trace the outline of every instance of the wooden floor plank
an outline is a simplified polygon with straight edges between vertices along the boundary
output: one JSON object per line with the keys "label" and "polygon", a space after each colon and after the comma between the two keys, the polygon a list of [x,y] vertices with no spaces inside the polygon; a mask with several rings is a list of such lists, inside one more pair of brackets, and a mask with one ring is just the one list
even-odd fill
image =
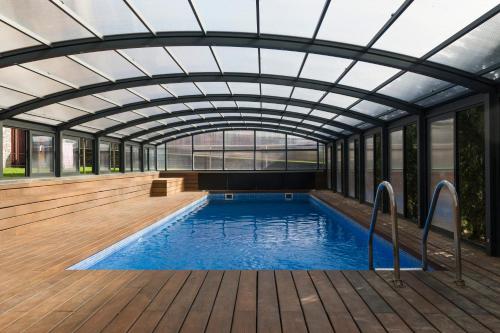
{"label": "wooden floor plank", "polygon": [[276,287],[275,277],[273,271],[258,271],[257,311],[257,332],[262,333],[275,333],[281,332],[281,327],[279,309]]}
{"label": "wooden floor plank", "polygon": [[276,277],[277,291],[279,299],[280,312],[283,332],[307,332],[307,328],[306,323],[294,282],[290,271],[276,271],[275,274]]}
{"label": "wooden floor plank", "polygon": [[231,270],[225,272],[208,322],[206,330],[206,333],[229,333],[231,330],[233,316],[238,288],[240,273],[240,271]]}
{"label": "wooden floor plank", "polygon": [[240,332],[245,333],[256,332],[257,324],[257,271],[241,271],[236,301],[232,326],[231,331],[234,332]]}

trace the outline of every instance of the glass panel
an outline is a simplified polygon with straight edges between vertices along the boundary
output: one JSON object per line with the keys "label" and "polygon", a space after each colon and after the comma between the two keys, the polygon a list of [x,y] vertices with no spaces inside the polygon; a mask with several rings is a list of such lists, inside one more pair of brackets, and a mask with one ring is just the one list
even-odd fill
{"label": "glass panel", "polygon": [[231,0],[196,0],[196,9],[206,30],[211,31],[251,32],[255,33],[257,31],[256,12],[256,5],[254,0],[241,0],[237,1]]}
{"label": "glass panel", "polygon": [[325,169],[325,145],[321,143],[318,143],[318,165],[320,170]]}
{"label": "glass panel", "polygon": [[309,101],[318,102],[320,99],[326,92],[318,90],[310,89],[305,88],[295,87],[292,96],[292,98],[297,99],[307,100]]}
{"label": "glass panel", "polygon": [[111,166],[111,150],[110,145],[112,144],[105,142],[100,142],[99,145],[99,171],[102,172],[107,173],[105,172],[110,172]]}
{"label": "glass panel", "polygon": [[123,57],[114,51],[101,51],[99,52],[94,52],[75,55],[70,56],[71,58],[83,63],[101,73],[108,78],[115,80],[133,77],[137,77],[146,76],[138,69]]}
{"label": "glass panel", "polygon": [[279,85],[269,84],[261,84],[262,95],[274,96],[283,97],[289,98],[292,91],[292,87],[290,86]]}
{"label": "glass panel", "polygon": [[396,204],[398,213],[404,214],[404,175],[403,164],[404,166],[403,157],[403,130],[398,130],[390,133],[390,147],[389,151],[390,159],[389,163],[390,165],[390,181],[392,186],[393,186]]}
{"label": "glass panel", "polygon": [[374,117],[379,115],[385,112],[389,111],[390,107],[380,104],[365,100],[364,100],[359,103],[355,105],[351,108],[354,112],[355,111]]}
{"label": "glass panel", "polygon": [[125,150],[125,167],[126,171],[132,171],[131,148],[131,146],[130,145],[126,145]]}
{"label": "glass panel", "polygon": [[168,0],[168,6],[165,2],[165,0],[129,0],[138,11],[143,15],[145,20],[156,32],[163,31],[201,31],[188,1],[184,0]]}
{"label": "glass panel", "polygon": [[2,141],[3,151],[3,177],[22,177],[26,176],[26,156],[27,144],[26,146],[27,131],[19,128],[15,128],[3,127],[3,137]]}
{"label": "glass panel", "polygon": [[374,199],[374,141],[373,136],[365,137],[365,197],[365,201],[369,203],[373,203]]}
{"label": "glass panel", "polygon": [[224,170],[254,170],[254,151],[226,151],[224,154]]}
{"label": "glass panel", "polygon": [[157,170],[166,170],[166,153],[165,148],[166,150],[165,144],[157,146],[156,150],[157,160]]}
{"label": "glass panel", "polygon": [[233,101],[214,101],[216,102],[211,102],[215,107],[219,109],[220,108],[236,108],[237,106],[235,102]]}
{"label": "glass panel", "polygon": [[32,149],[30,162],[31,166],[31,173],[33,176],[44,175],[53,175],[54,171],[54,137],[46,135],[32,134]]}
{"label": "glass panel", "polygon": [[261,32],[266,34],[289,35],[311,38],[317,26],[325,1],[323,0],[310,0],[306,1],[298,0],[267,0],[265,1],[260,1],[260,22]]}
{"label": "glass panel", "polygon": [[50,105],[33,110],[28,112],[29,114],[50,119],[55,120],[63,121],[68,121],[74,118],[89,114],[86,112],[82,111],[69,107],[59,104],[50,104]]}
{"label": "glass panel", "polygon": [[332,146],[328,144],[327,149],[326,165],[327,173],[327,189],[332,190],[332,172],[333,168],[332,163]]}
{"label": "glass panel", "polygon": [[287,147],[289,150],[292,149],[317,149],[317,145],[316,141],[311,140],[296,136],[291,135],[287,135]]}
{"label": "glass panel", "polygon": [[259,71],[258,64],[258,48],[228,47],[213,47],[213,50],[218,60],[220,65],[223,72],[256,73]]}
{"label": "glass panel", "polygon": [[1,5],[0,14],[9,20],[29,30],[49,43],[67,40],[82,38],[93,37],[93,35],[69,16],[54,5],[49,2],[34,0],[25,0],[21,6],[18,0],[3,0]]}
{"label": "glass panel", "polygon": [[199,82],[201,83],[196,83],[199,88],[201,89],[204,94],[228,94],[230,93],[226,83],[222,82]]}
{"label": "glass panel", "polygon": [[192,170],[192,137],[186,137],[184,138],[178,139],[167,143],[167,170]]}
{"label": "glass panel", "polygon": [[132,163],[133,171],[140,171],[141,169],[140,149],[140,147],[138,146],[132,146]]}
{"label": "glass panel", "polygon": [[356,162],[357,162],[355,158],[355,142],[351,140],[348,144],[348,195],[353,198],[357,197],[356,196]]}
{"label": "glass panel", "polygon": [[460,111],[457,115],[457,133],[458,181],[462,229],[463,236],[471,241],[483,244],[487,241],[485,221],[485,197],[485,146],[484,109],[483,105],[466,110]]}
{"label": "glass panel", "polygon": [[256,170],[285,170],[286,166],[286,151],[256,151],[255,162],[255,166]]}
{"label": "glass panel", "polygon": [[33,115],[29,115],[31,114],[23,113],[25,114],[20,114],[14,117],[16,119],[20,119],[29,121],[37,123],[45,124],[50,125],[58,125],[62,123],[59,121],[54,120],[40,117]]}
{"label": "glass panel", "polygon": [[29,100],[34,99],[34,97],[29,95],[18,92],[17,91],[1,87],[0,88],[0,108],[8,108],[12,106]]}
{"label": "glass panel", "polygon": [[65,173],[79,173],[79,139],[75,138],[63,138],[62,147],[62,171]]}
{"label": "glass panel", "polygon": [[67,57],[57,57],[26,63],[22,66],[28,68],[47,76],[56,78],[60,81],[64,81],[72,86],[79,87],[96,83],[109,81],[107,79]]}
{"label": "glass panel", "polygon": [[211,132],[207,133],[204,133],[192,136],[194,141],[193,144],[195,150],[223,150],[223,132]]}
{"label": "glass panel", "polygon": [[70,87],[48,78],[18,66],[11,66],[0,69],[0,85],[10,88],[29,94],[40,97],[65,90],[70,89]]}
{"label": "glass panel", "polygon": [[87,122],[83,124],[82,125],[101,130],[103,130],[116,125],[120,124],[119,122],[106,118],[100,118],[95,120]]}
{"label": "glass panel", "polygon": [[89,0],[85,1],[75,0],[65,0],[61,2],[61,6],[67,7],[74,12],[86,22],[86,23],[95,28],[103,35],[112,35],[126,33],[134,33],[149,32],[146,28],[122,0]]}
{"label": "glass panel", "polygon": [[144,48],[136,48],[120,50],[120,52],[127,56],[149,74],[152,75],[163,74],[178,73],[182,73],[181,69],[173,60],[163,47],[146,47]]}
{"label": "glass panel", "polygon": [[142,86],[131,88],[130,89],[131,92],[135,93],[141,97],[150,100],[156,99],[173,97],[171,94],[159,85],[153,85],[149,86]]}
{"label": "glass panel", "polygon": [[254,131],[238,130],[240,131],[224,131],[224,144],[226,150],[254,150]]}
{"label": "glass panel", "polygon": [[229,86],[233,94],[237,95],[242,94],[248,94],[259,95],[260,93],[259,83],[248,83],[232,82],[228,82]]}
{"label": "glass panel", "polygon": [[108,100],[113,103],[121,106],[127,104],[143,101],[143,99],[134,94],[129,91],[124,89],[119,89],[121,90],[117,90],[96,94],[96,96],[98,96]]}
{"label": "glass panel", "polygon": [[[430,177],[429,198],[431,198],[435,187],[438,182],[444,179],[454,183],[454,157],[455,153],[454,140],[454,119],[447,119],[445,120],[435,121],[430,124]],[[452,211],[452,199],[450,193],[444,190],[440,195],[433,218],[433,225],[437,226],[446,230],[453,231]]]}
{"label": "glass panel", "polygon": [[[379,0],[375,2],[367,2],[364,0],[336,0],[331,3],[329,7],[318,34],[318,39],[330,40],[360,45],[366,45],[392,16],[403,2],[402,0]],[[363,22],[354,28],[352,22]]]}
{"label": "glass panel", "polygon": [[190,103],[186,103],[187,106],[192,109],[213,109],[213,105],[209,102],[192,102]]}
{"label": "glass panel", "polygon": [[296,77],[298,74],[305,54],[300,52],[286,51],[281,50],[261,49],[261,72],[267,74],[273,74],[278,75],[291,76]]}
{"label": "glass panel", "polygon": [[500,69],[496,69],[482,76],[488,79],[496,81],[497,80],[500,78]]}
{"label": "glass panel", "polygon": [[329,112],[320,110],[313,110],[311,113],[312,116],[320,117],[326,119],[324,120],[329,120],[333,118],[336,114],[334,113]]}
{"label": "glass panel", "polygon": [[173,57],[177,60],[184,70],[188,72],[219,72],[219,70],[211,51],[208,46],[175,46],[173,47],[169,47],[167,48]]}
{"label": "glass panel", "polygon": [[196,150],[193,155],[194,170],[222,170],[223,164],[222,165],[223,159],[223,151],[205,151],[201,152]]}
{"label": "glass panel", "polygon": [[343,151],[342,144],[339,142],[336,147],[336,191],[340,193],[341,192],[343,191],[343,181],[342,179],[344,171],[343,160]]}
{"label": "glass panel", "polygon": [[80,138],[79,148],[80,150],[80,173],[84,174],[88,174],[93,172],[93,140],[82,138]]}
{"label": "glass panel", "polygon": [[346,108],[351,105],[359,99],[352,97],[344,95],[333,93],[328,93],[321,101],[322,104],[327,104],[335,106],[342,108]]}
{"label": "glass panel", "polygon": [[[468,1],[460,2],[459,6],[455,0],[445,0],[441,1],[427,0],[420,0],[412,3],[395,22],[373,46],[377,48],[410,55],[416,57],[420,57],[463,28],[483,14],[498,4],[498,0]],[[429,24],[429,22],[432,22],[440,24]],[[426,20],[421,20],[423,16]]]}
{"label": "glass panel", "polygon": [[286,135],[282,133],[269,132],[263,131],[256,131],[256,149],[261,150],[286,149]]}
{"label": "glass panel", "polygon": [[341,116],[337,116],[339,117],[334,118],[334,121],[340,122],[348,125],[355,126],[361,123],[362,122],[356,119],[340,115]]}
{"label": "glass panel", "polygon": [[127,112],[121,113],[111,116],[109,116],[110,119],[122,122],[126,122],[137,119],[144,118],[143,116],[131,111]]}
{"label": "glass panel", "polygon": [[201,95],[201,93],[197,87],[192,83],[176,83],[172,84],[164,85],[167,89],[169,91],[175,95],[177,96],[192,95]]}
{"label": "glass panel", "polygon": [[417,222],[418,216],[418,152],[417,129],[416,122],[405,127],[404,153],[405,165],[405,191],[406,195],[405,202],[406,207],[405,212],[405,216]]}
{"label": "glass panel", "polygon": [[37,41],[33,39],[2,22],[0,22],[0,39],[2,42],[0,45],[0,53],[31,46],[40,45]]}
{"label": "glass panel", "polygon": [[119,172],[120,170],[120,144],[116,143],[111,143],[111,156],[110,158],[111,172]]}
{"label": "glass panel", "polygon": [[309,108],[292,105],[288,105],[286,108],[286,111],[299,113],[304,114],[310,114],[308,113],[312,110]]}
{"label": "glass panel", "polygon": [[150,172],[151,171],[156,170],[156,161],[155,152],[156,154],[155,148],[151,147],[150,147],[148,151],[149,165],[148,164]]}
{"label": "glass panel", "polygon": [[301,150],[289,150],[287,153],[287,170],[313,170],[317,169],[317,150],[309,150],[305,151]]}
{"label": "glass panel", "polygon": [[455,86],[446,90],[436,94],[417,102],[417,104],[421,106],[428,107],[444,102],[452,98],[457,97],[468,92],[469,90],[470,89],[460,86]]}
{"label": "glass panel", "polygon": [[447,82],[411,72],[407,72],[388,84],[381,88],[378,92],[379,93],[407,101],[411,101],[435,91],[440,90],[448,84]]}
{"label": "glass panel", "polygon": [[62,104],[75,108],[89,112],[95,112],[100,110],[114,107],[115,105],[91,95],[89,96],[85,96],[73,99],[67,100],[61,103]]}
{"label": "glass panel", "polygon": [[359,61],[352,68],[343,78],[340,82],[342,84],[351,86],[371,91],[372,90],[399,72],[399,69],[388,67]]}
{"label": "glass panel", "polygon": [[299,77],[322,81],[331,82],[335,82],[337,79],[344,71],[349,65],[353,60],[322,55],[314,54],[308,54],[307,59]]}

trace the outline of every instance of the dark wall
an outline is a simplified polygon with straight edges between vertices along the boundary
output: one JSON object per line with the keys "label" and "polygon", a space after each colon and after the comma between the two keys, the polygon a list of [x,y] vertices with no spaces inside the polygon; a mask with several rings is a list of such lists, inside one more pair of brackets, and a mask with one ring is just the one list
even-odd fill
{"label": "dark wall", "polygon": [[312,172],[303,172],[289,173],[199,173],[198,178],[199,190],[283,190],[288,189],[293,190],[318,188],[317,183],[317,176],[323,178],[322,173]]}

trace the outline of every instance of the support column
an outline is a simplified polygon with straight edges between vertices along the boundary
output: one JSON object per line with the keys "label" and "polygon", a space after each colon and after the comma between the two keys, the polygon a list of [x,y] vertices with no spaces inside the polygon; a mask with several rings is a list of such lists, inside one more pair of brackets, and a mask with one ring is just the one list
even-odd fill
{"label": "support column", "polygon": [[365,200],[365,171],[364,173],[365,165],[365,144],[364,135],[360,133],[359,138],[359,150],[358,154],[359,158],[358,164],[359,176],[359,185],[358,189],[359,197],[359,202],[364,204]]}
{"label": "support column", "polygon": [[487,253],[493,256],[500,256],[500,163],[500,95],[498,91],[489,94],[485,107],[485,180],[486,212],[485,221],[487,241]]}
{"label": "support column", "polygon": [[119,146],[120,154],[120,163],[119,161],[120,171],[121,173],[125,173],[126,171],[125,166],[126,168],[125,157],[126,153],[125,152],[125,141],[123,140],[122,139]]}
{"label": "support column", "polygon": [[427,168],[428,146],[427,123],[425,115],[421,114],[418,118],[417,123],[418,151],[418,156],[417,160],[418,166],[418,221],[417,219],[418,226],[422,228],[424,225],[428,210],[428,172]]}
{"label": "support column", "polygon": [[343,149],[342,159],[343,169],[342,179],[343,183],[342,190],[344,196],[348,198],[348,190],[350,185],[349,182],[349,143],[348,139],[343,139],[342,145]]}
{"label": "support column", "polygon": [[99,152],[100,138],[96,136],[93,141],[93,156],[94,170],[94,174],[99,175],[100,173],[100,154]]}
{"label": "support column", "polygon": [[140,171],[143,172],[145,171],[144,159],[145,153],[145,148],[143,144],[141,144],[140,147],[139,155],[140,161]]}
{"label": "support column", "polygon": [[58,130],[57,130],[55,134],[54,151],[55,162],[54,169],[54,173],[55,177],[61,177],[62,171],[63,154],[62,153],[63,145],[62,132]]}
{"label": "support column", "polygon": [[[382,160],[381,163],[382,181],[389,181],[389,133],[388,128],[384,126],[381,129],[381,156]],[[386,214],[389,210],[389,203],[388,198],[386,192],[384,192],[384,196],[382,198],[382,211]]]}
{"label": "support column", "polygon": [[[1,160],[0,167],[0,177],[3,177],[4,160],[3,151],[3,143],[4,145],[3,138],[3,121],[0,121],[0,148],[1,146],[0,153],[0,162]],[[26,160],[29,158],[25,158]],[[27,168],[27,165],[26,166]]]}
{"label": "support column", "polygon": [[332,172],[332,188],[333,192],[337,192],[337,170],[338,172],[337,165],[337,141],[333,141],[332,146],[332,154],[331,158]]}

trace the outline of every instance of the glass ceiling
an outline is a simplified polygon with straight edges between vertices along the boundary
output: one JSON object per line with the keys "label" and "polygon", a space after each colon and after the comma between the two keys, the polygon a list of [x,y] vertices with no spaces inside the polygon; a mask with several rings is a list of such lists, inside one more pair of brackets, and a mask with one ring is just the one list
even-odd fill
{"label": "glass ceiling", "polygon": [[84,1],[0,0],[0,118],[25,120],[47,125],[140,141],[157,143],[166,138],[210,129],[218,125],[247,127],[260,125],[326,140],[341,137],[411,114],[418,114],[447,101],[496,86],[500,83],[500,9],[498,0],[465,1],[445,0],[383,0],[372,2],[357,0],[237,0],[88,0]]}

